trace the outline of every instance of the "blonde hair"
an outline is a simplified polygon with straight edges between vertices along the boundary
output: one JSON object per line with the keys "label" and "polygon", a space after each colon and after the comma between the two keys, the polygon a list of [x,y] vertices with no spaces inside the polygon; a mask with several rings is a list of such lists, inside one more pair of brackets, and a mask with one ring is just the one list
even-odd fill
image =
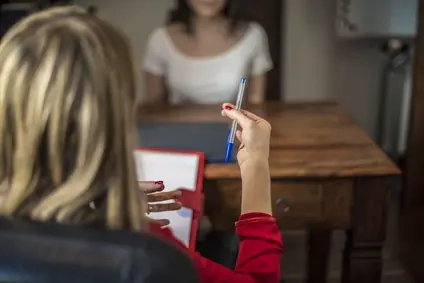
{"label": "blonde hair", "polygon": [[[5,197],[0,209],[0,213],[7,216],[19,216],[41,221],[53,221],[72,224],[80,224],[101,221],[109,228],[128,228],[139,230],[144,227],[144,201],[139,201],[143,194],[139,193],[133,157],[134,133],[135,76],[130,48],[126,38],[113,26],[77,7],[56,7],[33,14],[16,24],[3,38],[0,47],[0,179],[7,187]],[[89,206],[94,202],[98,207],[95,211]]]}

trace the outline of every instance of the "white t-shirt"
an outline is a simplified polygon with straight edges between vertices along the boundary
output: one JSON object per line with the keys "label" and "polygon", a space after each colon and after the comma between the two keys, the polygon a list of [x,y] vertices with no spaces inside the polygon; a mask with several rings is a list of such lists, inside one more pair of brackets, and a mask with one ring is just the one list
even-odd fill
{"label": "white t-shirt", "polygon": [[165,28],[159,28],[152,32],[149,38],[143,64],[143,70],[151,74],[165,77],[169,94],[169,100],[171,104],[191,103],[200,104],[213,104],[227,101],[234,102],[236,98],[241,77],[249,77],[261,75],[269,71],[273,66],[269,50],[267,34],[258,23],[250,23],[243,37],[230,49],[216,56],[201,58],[187,56],[177,49]]}

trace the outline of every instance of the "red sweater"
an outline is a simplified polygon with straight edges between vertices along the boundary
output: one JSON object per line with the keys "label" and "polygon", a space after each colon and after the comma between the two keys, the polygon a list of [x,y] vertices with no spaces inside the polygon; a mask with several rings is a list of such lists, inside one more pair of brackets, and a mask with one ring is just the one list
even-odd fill
{"label": "red sweater", "polygon": [[268,214],[258,213],[250,213],[240,216],[239,220],[235,223],[236,231],[240,241],[237,262],[234,270],[229,269],[203,257],[199,254],[188,250],[175,238],[170,230],[166,228],[162,229],[155,225],[151,225],[151,232],[166,239],[185,249],[194,262],[198,270],[200,277],[200,283],[278,283],[280,279],[280,260],[282,253],[283,245],[280,233],[277,227],[275,219]]}

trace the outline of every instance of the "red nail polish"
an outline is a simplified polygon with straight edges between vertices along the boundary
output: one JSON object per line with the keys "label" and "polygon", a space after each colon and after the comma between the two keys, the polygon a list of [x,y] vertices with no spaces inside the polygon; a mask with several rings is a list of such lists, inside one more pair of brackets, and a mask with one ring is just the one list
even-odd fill
{"label": "red nail polish", "polygon": [[163,185],[163,181],[156,181],[155,184],[159,185]]}
{"label": "red nail polish", "polygon": [[232,107],[227,105],[228,106],[223,107],[227,110],[232,110],[233,108]]}

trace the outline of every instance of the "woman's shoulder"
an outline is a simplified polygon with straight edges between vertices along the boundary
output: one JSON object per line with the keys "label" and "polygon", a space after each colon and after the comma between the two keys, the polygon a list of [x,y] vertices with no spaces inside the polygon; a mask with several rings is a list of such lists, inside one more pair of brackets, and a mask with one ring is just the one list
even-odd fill
{"label": "woman's shoulder", "polygon": [[256,22],[252,22],[254,21],[250,22],[249,22],[246,24],[245,33],[248,38],[252,40],[263,40],[264,37],[267,37],[266,32],[262,25]]}
{"label": "woman's shoulder", "polygon": [[148,41],[149,45],[160,46],[164,46],[162,45],[167,44],[167,28],[165,27],[158,27],[151,31],[148,37]]}
{"label": "woman's shoulder", "polygon": [[185,35],[185,31],[184,33],[185,28],[182,24],[176,23],[156,28],[149,34],[148,41],[149,45],[153,46],[158,49],[169,48],[173,47],[173,42],[177,39],[181,37],[181,35]]}

